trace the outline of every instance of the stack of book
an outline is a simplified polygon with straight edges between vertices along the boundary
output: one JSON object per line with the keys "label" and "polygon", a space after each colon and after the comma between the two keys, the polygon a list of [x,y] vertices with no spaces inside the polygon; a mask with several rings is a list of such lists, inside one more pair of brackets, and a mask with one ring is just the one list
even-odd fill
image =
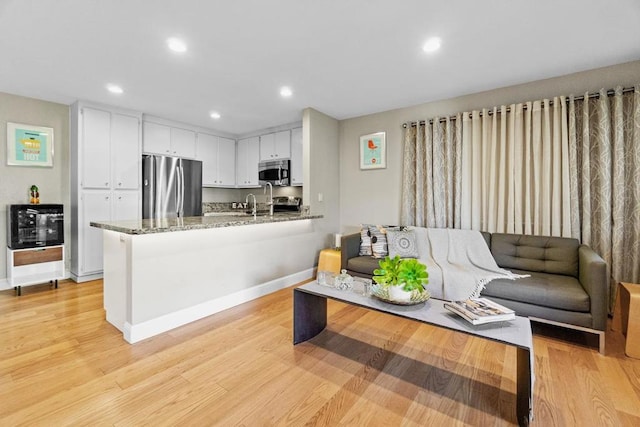
{"label": "stack of book", "polygon": [[459,315],[471,323],[475,325],[501,321],[506,321],[515,319],[515,312],[510,309],[485,298],[475,298],[462,301],[451,301],[444,304],[445,308]]}

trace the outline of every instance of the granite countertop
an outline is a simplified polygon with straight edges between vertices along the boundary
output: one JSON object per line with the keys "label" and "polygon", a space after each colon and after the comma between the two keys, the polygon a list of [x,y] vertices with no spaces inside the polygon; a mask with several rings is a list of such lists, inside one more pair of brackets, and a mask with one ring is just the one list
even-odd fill
{"label": "granite countertop", "polygon": [[151,219],[115,221],[105,222],[90,222],[90,226],[94,227],[133,235],[159,233],[202,229],[274,223],[281,222],[323,218],[323,215],[305,214],[297,212],[293,213],[277,213],[272,216],[266,215],[258,215],[255,220],[253,215],[239,215],[235,214],[225,215],[189,217],[179,218],[171,218],[159,220]]}

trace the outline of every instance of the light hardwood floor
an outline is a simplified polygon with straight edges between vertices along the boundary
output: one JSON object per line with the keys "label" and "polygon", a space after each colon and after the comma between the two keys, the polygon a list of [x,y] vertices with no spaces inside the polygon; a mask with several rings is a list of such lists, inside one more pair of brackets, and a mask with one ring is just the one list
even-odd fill
{"label": "light hardwood floor", "polygon": [[[87,425],[95,426],[182,425],[260,426],[267,425],[368,426],[459,425],[498,426],[515,424],[515,348],[330,301],[328,329],[310,342],[292,346],[292,289],[283,290],[134,345],[126,344],[120,332],[105,321],[102,306],[102,280],[80,284],[63,281],[57,291],[46,286],[25,287],[20,298],[11,291],[0,292],[0,426],[36,426]],[[607,356],[598,354],[595,340],[583,334],[546,326],[534,327],[535,373],[534,426],[640,426],[640,362],[623,355],[623,337],[617,332],[607,332]]]}

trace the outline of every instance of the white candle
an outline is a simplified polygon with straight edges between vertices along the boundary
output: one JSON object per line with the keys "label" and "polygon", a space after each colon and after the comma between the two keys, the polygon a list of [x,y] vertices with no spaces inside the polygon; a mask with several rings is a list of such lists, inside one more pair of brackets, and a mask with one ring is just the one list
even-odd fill
{"label": "white candle", "polygon": [[335,236],[335,248],[340,248],[341,246],[341,239],[342,235],[338,233],[336,233]]}

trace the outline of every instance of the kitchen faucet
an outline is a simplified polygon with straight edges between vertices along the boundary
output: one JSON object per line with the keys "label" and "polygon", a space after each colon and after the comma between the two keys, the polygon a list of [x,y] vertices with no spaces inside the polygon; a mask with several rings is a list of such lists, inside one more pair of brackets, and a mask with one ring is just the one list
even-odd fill
{"label": "kitchen faucet", "polygon": [[270,191],[270,195],[268,200],[266,204],[269,206],[270,212],[270,216],[273,216],[274,212],[273,190],[273,185],[269,182],[267,182],[264,188],[264,194],[266,194],[267,186],[269,187]]}
{"label": "kitchen faucet", "polygon": [[253,204],[252,213],[254,217],[254,221],[255,220],[257,219],[257,215],[256,198],[254,194],[250,193],[246,196],[245,203],[249,203],[249,198],[250,196],[253,197]]}

